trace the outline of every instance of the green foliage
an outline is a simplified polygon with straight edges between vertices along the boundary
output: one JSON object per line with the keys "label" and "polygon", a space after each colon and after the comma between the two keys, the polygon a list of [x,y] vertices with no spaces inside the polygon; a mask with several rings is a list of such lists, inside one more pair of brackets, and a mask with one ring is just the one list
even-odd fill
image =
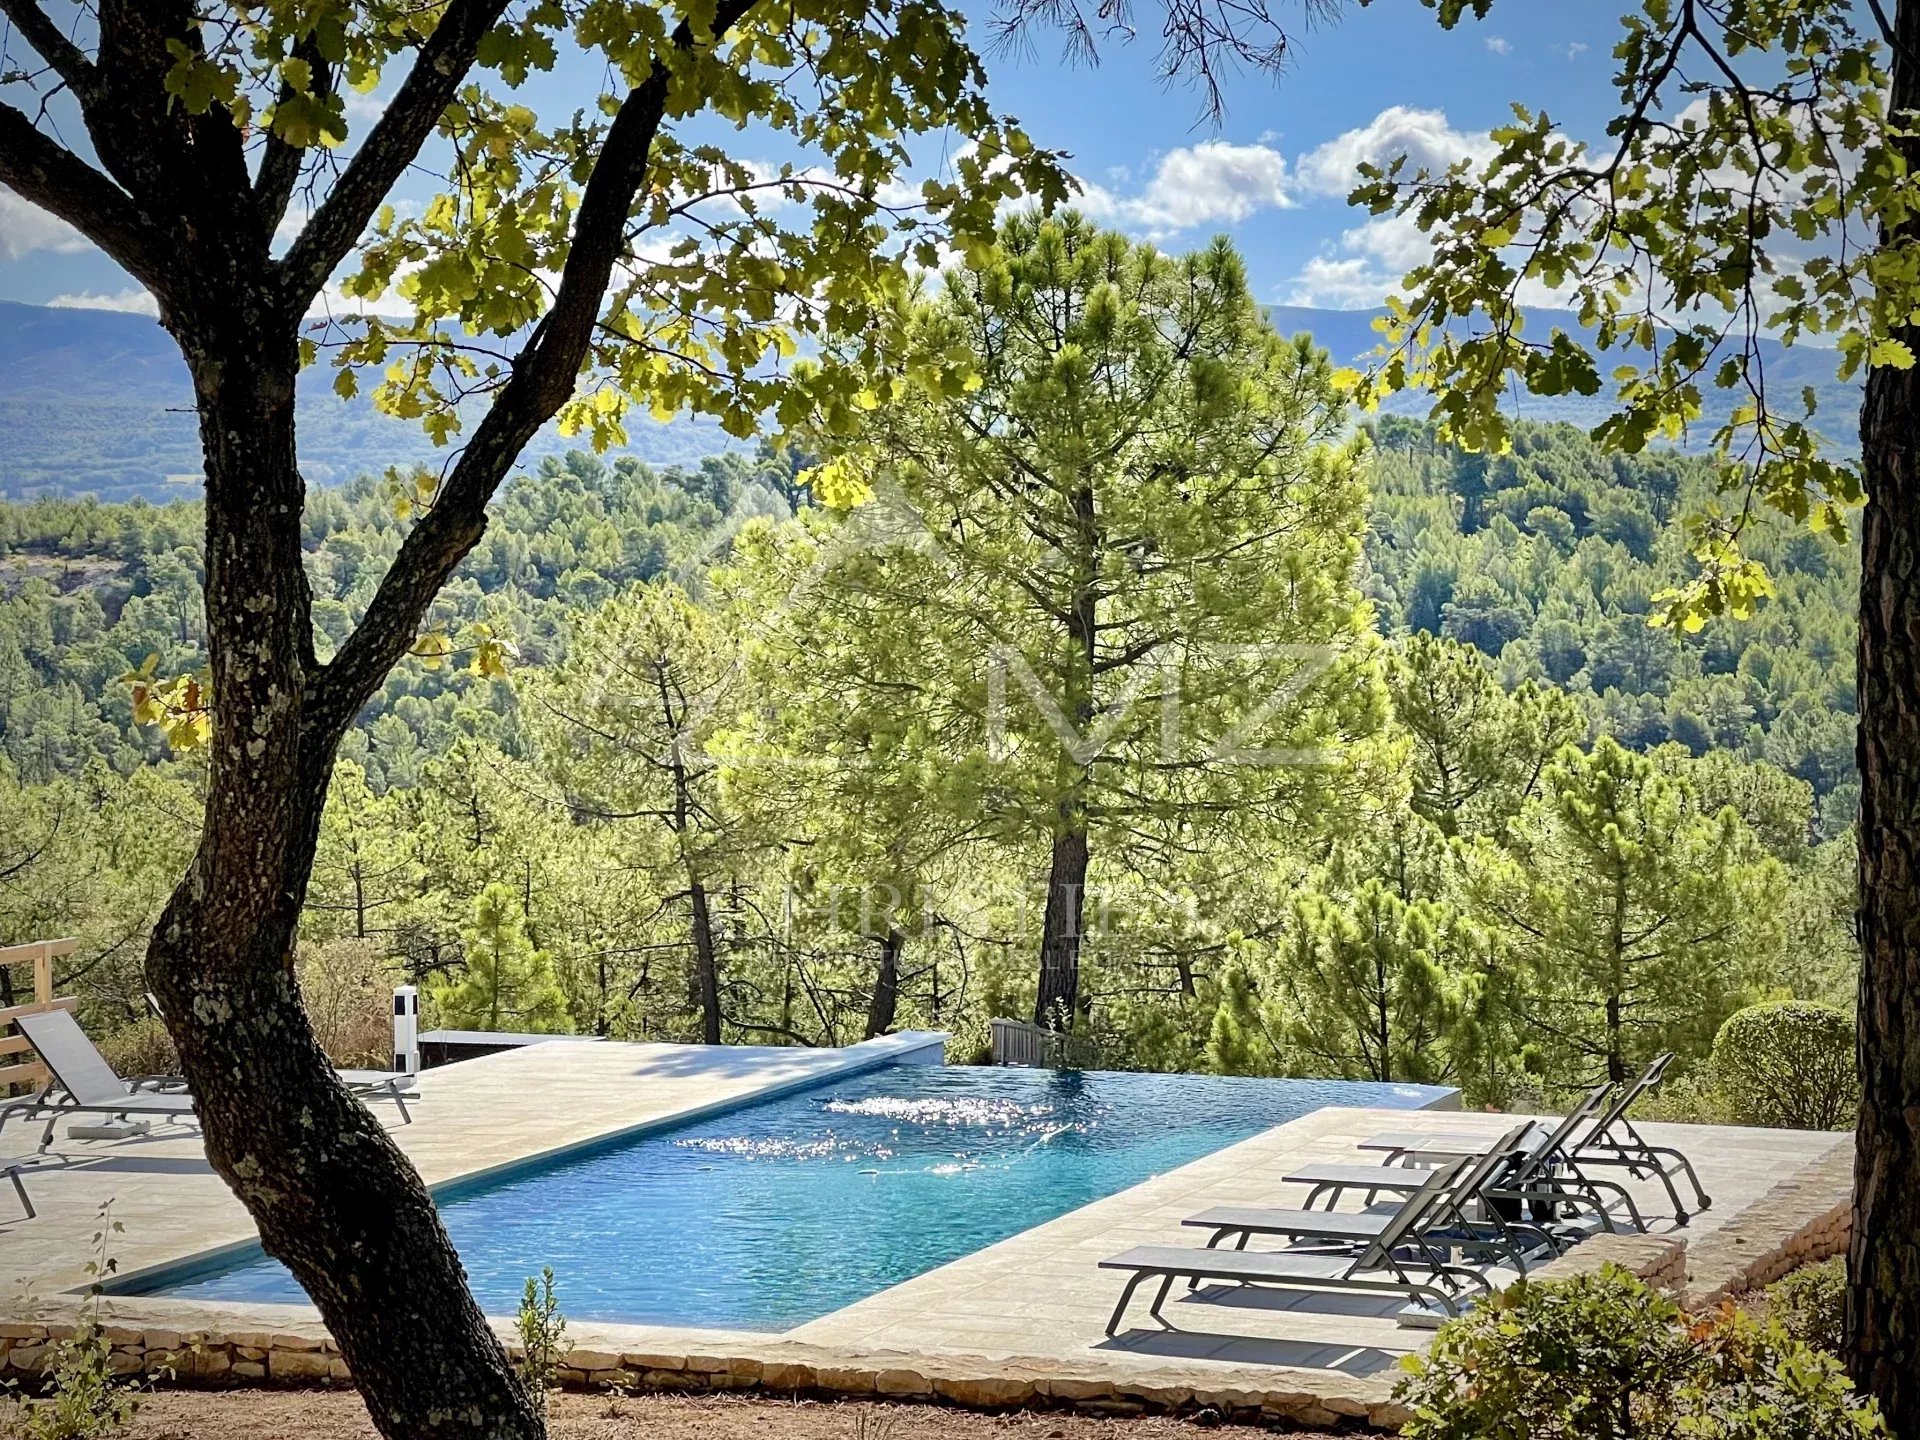
{"label": "green foliage", "polygon": [[177,1052],[164,1023],[158,1016],[146,1014],[104,1037],[98,1042],[101,1053],[120,1075],[129,1079],[147,1076],[174,1076],[182,1073]]}
{"label": "green foliage", "polygon": [[100,1229],[93,1235],[91,1257],[84,1268],[91,1279],[78,1322],[68,1336],[53,1342],[37,1395],[21,1397],[0,1413],[0,1431],[27,1440],[94,1440],[114,1434],[130,1425],[139,1407],[138,1392],[113,1369],[114,1348],[97,1313],[102,1284],[118,1267],[111,1253],[112,1237],[124,1228],[113,1219],[111,1200],[99,1212]]}
{"label": "green foliage", "polygon": [[1765,1313],[1767,1318],[1777,1322],[1792,1338],[1816,1350],[1837,1355],[1844,1352],[1848,1267],[1846,1257],[1838,1255],[1798,1268],[1765,1288]]}
{"label": "green foliage", "polygon": [[1459,919],[1440,904],[1426,900],[1404,901],[1379,879],[1369,879],[1343,905],[1314,892],[1296,900],[1292,926],[1292,957],[1286,969],[1291,1016],[1287,1031],[1295,1066],[1309,1073],[1386,1081],[1447,1082],[1471,1060],[1470,985],[1462,968],[1450,963]]}
{"label": "green foliage", "polygon": [[1691,1321],[1665,1296],[1614,1265],[1559,1282],[1521,1283],[1442,1328],[1426,1356],[1411,1356],[1396,1396],[1413,1414],[1401,1432],[1411,1440],[1676,1440],[1707,1435],[1732,1440],[1843,1440],[1886,1433],[1876,1409],[1857,1400],[1837,1359],[1811,1350],[1775,1324],[1759,1325],[1733,1309],[1705,1321]]}
{"label": "green foliage", "polygon": [[[382,1050],[386,987],[408,978],[434,997],[470,985],[467,932],[487,887],[506,886],[574,1025],[615,1038],[693,1040],[703,1032],[691,873],[702,879],[725,1039],[837,1045],[864,1035],[891,989],[894,1026],[936,1026],[983,1046],[988,1016],[1030,1010],[1037,896],[1069,748],[1044,711],[1082,664],[1045,608],[1072,589],[981,451],[950,446],[948,404],[1011,404],[1024,381],[999,374],[953,401],[908,385],[866,413],[883,435],[939,443],[942,469],[904,464],[868,503],[838,510],[807,503],[812,456],[773,446],[672,471],[574,454],[512,482],[432,621],[449,638],[485,625],[517,654],[504,680],[459,663],[401,665],[341,747],[301,931],[300,980],[337,1061]],[[1338,765],[1316,775],[1163,750],[1155,656],[1095,677],[1108,744],[1086,767],[1093,852],[1083,959],[1088,1041],[1108,1065],[1257,1074],[1368,1074],[1384,994],[1393,1074],[1444,1076],[1478,1104],[1540,1104],[1591,1074],[1612,980],[1604,965],[1547,966],[1533,908],[1495,909],[1487,876],[1525,874],[1554,822],[1545,784],[1556,752],[1605,736],[1643,754],[1694,830],[1732,809],[1740,862],[1697,883],[1723,897],[1768,858],[1780,867],[1687,1024],[1687,964],[1635,965],[1634,1021],[1624,1060],[1660,1037],[1690,1064],[1660,1103],[1695,1119],[1725,1115],[1705,1059],[1725,1009],[1768,995],[1850,1002],[1854,983],[1851,556],[1774,525],[1749,534],[1752,551],[1782,560],[1779,595],[1763,616],[1688,636],[1645,626],[1649,598],[1690,563],[1670,537],[1643,558],[1623,515],[1666,521],[1712,484],[1703,463],[1670,455],[1609,457],[1567,426],[1519,426],[1508,456],[1469,456],[1414,421],[1388,417],[1371,428],[1371,523],[1359,527],[1360,472],[1291,435],[1286,485],[1219,501],[1204,515],[1138,471],[1105,474],[1095,498],[1168,557],[1291,528],[1294,540],[1252,546],[1232,589],[1215,590],[1116,546],[1097,584],[1110,619],[1170,615],[1195,638],[1274,635],[1276,613],[1342,645],[1355,689],[1322,696],[1330,676],[1281,709],[1288,729],[1349,724]],[[0,923],[12,937],[74,933],[82,943],[69,968],[91,1032],[108,1037],[144,1015],[139,944],[193,844],[205,777],[134,723],[122,674],[158,654],[160,674],[201,665],[198,508],[41,501],[0,512]],[[393,504],[419,488],[399,473],[310,494],[306,539],[322,656],[347,632],[406,532]],[[1181,669],[1183,733],[1217,738],[1288,670],[1195,651]],[[1222,324],[1222,363],[1271,356],[1310,410],[1321,372],[1268,334]],[[1004,635],[1036,681],[1004,668],[1002,751],[988,746],[992,645]],[[1595,887],[1590,866],[1552,863],[1539,879],[1561,908]],[[1235,416],[1214,417],[1220,466],[1189,478],[1233,496]],[[1036,380],[1051,443],[1066,444],[1057,374]],[[1316,616],[1282,605],[1296,565],[1314,571]],[[671,760],[685,759],[685,820],[676,830]],[[1156,635],[1114,633],[1106,660]],[[960,513],[956,536],[922,517]],[[658,706],[661,673],[684,699]]]}
{"label": "green foliage", "polygon": [[1852,1124],[1860,1088],[1855,1052],[1855,1025],[1852,1016],[1837,1007],[1810,1001],[1770,1001],[1750,1006],[1730,1016],[1716,1035],[1712,1053],[1712,1072],[1716,1085],[1726,1097],[1737,1123],[1815,1129],[1833,1129]]}
{"label": "green foliage", "polygon": [[543,1267],[540,1277],[528,1277],[516,1318],[516,1330],[520,1351],[516,1367],[521,1381],[542,1411],[546,1409],[549,1393],[555,1384],[567,1349],[566,1322],[558,1306],[554,1275],[551,1267]]}
{"label": "green foliage", "polygon": [[556,981],[551,955],[535,947],[527,935],[523,899],[507,886],[496,882],[487,886],[475,900],[471,923],[464,928],[465,971],[462,979],[442,983],[431,995],[440,1023],[450,1028],[538,1033],[571,1033],[572,1027],[565,993]]}
{"label": "green foliage", "polygon": [[[1369,591],[1389,633],[1448,637],[1482,651],[1500,688],[1516,696],[1530,680],[1547,703],[1573,705],[1578,733],[1606,733],[1635,750],[1675,743],[1697,758],[1717,753],[1781,770],[1812,789],[1813,819],[1789,844],[1841,835],[1852,820],[1857,793],[1854,760],[1854,615],[1859,586],[1857,553],[1805,535],[1777,516],[1753,520],[1742,545],[1774,573],[1775,596],[1763,614],[1746,619],[1725,618],[1700,634],[1648,626],[1654,595],[1689,582],[1697,568],[1674,518],[1713,502],[1717,473],[1710,461],[1660,451],[1610,456],[1571,426],[1516,423],[1505,455],[1473,455],[1441,440],[1431,426],[1389,416],[1375,424]],[[1642,513],[1656,526],[1657,536],[1644,553],[1612,537],[1607,516]],[[1477,703],[1443,688],[1439,697],[1470,719]],[[1469,787],[1477,774],[1471,754],[1455,759]],[[1768,845],[1785,859],[1778,828],[1768,824]],[[1749,810],[1734,797],[1745,779],[1722,787],[1745,816]],[[1425,768],[1424,739],[1413,759]]]}
{"label": "green foliage", "polygon": [[[1817,392],[1770,376],[1759,339],[1770,332],[1786,345],[1822,336],[1839,379],[1851,380],[1869,365],[1908,369],[1914,356],[1896,334],[1920,307],[1920,266],[1908,224],[1920,195],[1899,150],[1907,121],[1887,114],[1887,49],[1849,0],[1799,0],[1718,10],[1644,0],[1616,48],[1619,113],[1598,153],[1564,135],[1549,115],[1515,106],[1513,122],[1493,132],[1489,161],[1464,160],[1443,175],[1411,174],[1405,159],[1366,169],[1352,199],[1376,213],[1408,215],[1433,241],[1433,254],[1389,303],[1388,360],[1354,387],[1365,403],[1402,388],[1432,387],[1443,433],[1474,451],[1497,456],[1510,446],[1514,428],[1500,408],[1511,382],[1537,394],[1599,393],[1610,370],[1611,412],[1592,432],[1605,448],[1633,454],[1680,433],[1715,389],[1738,398],[1714,436],[1721,488],[1738,496],[1734,508],[1702,507],[1687,525],[1695,574],[1656,597],[1663,619],[1697,630],[1711,614],[1747,618],[1775,589],[1769,569],[1741,545],[1756,502],[1816,532],[1839,533],[1863,494],[1858,465],[1832,454],[1828,436],[1851,428],[1848,415],[1816,418]],[[1528,336],[1516,296],[1536,286],[1567,295],[1580,329]]]}
{"label": "green foliage", "polygon": [[1564,745],[1578,738],[1582,729],[1576,709],[1564,692],[1526,680],[1512,693],[1502,687],[1474,648],[1418,631],[1388,654],[1387,676],[1395,717],[1411,742],[1413,811],[1449,835],[1499,832],[1535,790],[1548,760]]}
{"label": "green foliage", "polygon": [[1540,791],[1512,822],[1505,846],[1478,840],[1469,856],[1469,904],[1508,931],[1512,953],[1530,976],[1524,1006],[1558,1075],[1605,1075],[1618,1081],[1667,1048],[1698,1054],[1708,1035],[1772,967],[1778,954],[1783,873],[1732,809],[1706,813],[1689,783],[1664,776],[1652,762],[1603,737],[1588,754],[1569,748],[1543,774]]}
{"label": "green foliage", "polygon": [[873,716],[850,717],[851,739],[909,767],[939,760],[949,771],[931,796],[1035,856],[1084,846],[1092,858],[1086,893],[1099,893],[1119,949],[1169,949],[1166,896],[1195,896],[1204,914],[1232,862],[1234,836],[1320,823],[1360,781],[1385,710],[1351,577],[1361,526],[1360,447],[1340,438],[1344,414],[1322,353],[1270,330],[1228,243],[1174,258],[1070,215],[1010,219],[984,265],[950,275],[939,295],[907,315],[907,363],[877,387],[852,436],[815,474],[816,491],[845,522],[834,546],[771,536],[754,561],[785,584],[824,564],[806,602],[850,648],[836,675],[852,700],[886,696]]}

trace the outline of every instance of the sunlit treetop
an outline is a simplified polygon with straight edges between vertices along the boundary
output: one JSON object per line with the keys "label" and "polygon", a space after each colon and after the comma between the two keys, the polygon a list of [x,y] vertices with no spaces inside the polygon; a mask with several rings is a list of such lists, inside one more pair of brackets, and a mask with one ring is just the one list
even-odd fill
{"label": "sunlit treetop", "polygon": [[[1661,596],[1663,619],[1697,629],[1710,614],[1747,615],[1771,590],[1765,570],[1740,550],[1742,528],[1764,506],[1821,531],[1844,534],[1846,511],[1863,499],[1859,468],[1845,447],[1853,415],[1819,414],[1813,387],[1768,382],[1762,340],[1831,347],[1837,378],[1854,381],[1868,365],[1911,366],[1914,356],[1897,332],[1920,319],[1920,249],[1900,231],[1920,195],[1898,148],[1908,130],[1886,111],[1888,40],[1877,18],[1846,0],[1643,0],[1614,51],[1619,110],[1604,139],[1591,144],[1565,134],[1548,114],[1514,106],[1514,121],[1491,135],[1492,158],[1464,160],[1445,173],[1412,172],[1404,160],[1364,169],[1353,202],[1412,219],[1432,242],[1432,255],[1387,303],[1384,361],[1369,375],[1351,378],[1363,404],[1402,389],[1432,388],[1434,417],[1447,437],[1473,451],[1506,448],[1512,423],[1501,407],[1515,386],[1540,395],[1613,393],[1612,411],[1592,432],[1602,444],[1632,453],[1697,428],[1711,392],[1728,392],[1727,419],[1712,429],[1726,503],[1688,520],[1699,570],[1693,582]],[[1527,333],[1521,301],[1575,310],[1581,332]],[[1444,24],[1491,4],[1439,4]]]}

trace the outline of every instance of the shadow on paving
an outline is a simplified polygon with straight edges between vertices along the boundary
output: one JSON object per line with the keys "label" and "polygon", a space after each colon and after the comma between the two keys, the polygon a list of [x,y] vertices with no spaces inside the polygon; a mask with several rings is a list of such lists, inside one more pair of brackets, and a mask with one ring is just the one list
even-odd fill
{"label": "shadow on paving", "polygon": [[[1094,1347],[1101,1350],[1159,1357],[1325,1370],[1366,1377],[1395,1367],[1404,1352],[1342,1342],[1248,1336],[1238,1330],[1230,1312],[1249,1311],[1390,1320],[1402,1306],[1400,1300],[1353,1294],[1310,1294],[1213,1285],[1171,1298],[1162,1310],[1170,1329],[1131,1329]],[[1419,1332],[1409,1332],[1407,1352],[1419,1347]],[[1223,1332],[1200,1327],[1210,1323],[1229,1327]]]}

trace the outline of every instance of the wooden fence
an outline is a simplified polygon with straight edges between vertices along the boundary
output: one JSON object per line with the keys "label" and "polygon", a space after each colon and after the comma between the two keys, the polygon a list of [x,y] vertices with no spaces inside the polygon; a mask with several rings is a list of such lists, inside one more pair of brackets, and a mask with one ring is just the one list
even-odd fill
{"label": "wooden fence", "polygon": [[1096,1049],[1088,1037],[1051,1031],[1021,1021],[995,1018],[990,1021],[992,1062],[997,1065],[1045,1068],[1090,1069],[1096,1066]]}
{"label": "wooden fence", "polygon": [[[15,1017],[58,1009],[75,1010],[78,1002],[74,997],[55,997],[53,961],[74,952],[77,942],[69,937],[0,948],[0,968],[30,967],[32,1000],[0,1008],[0,1094],[12,1086],[44,1086],[52,1076],[36,1058],[21,1060],[13,1058],[31,1054],[31,1046],[12,1024]],[[22,993],[16,983],[13,994]]]}

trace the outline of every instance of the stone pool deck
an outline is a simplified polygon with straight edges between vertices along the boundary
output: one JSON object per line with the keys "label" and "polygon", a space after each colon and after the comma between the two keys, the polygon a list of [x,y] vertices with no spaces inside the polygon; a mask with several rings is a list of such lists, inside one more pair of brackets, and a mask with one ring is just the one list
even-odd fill
{"label": "stone pool deck", "polygon": [[[744,1389],[939,1400],[979,1406],[1066,1405],[1117,1413],[1206,1407],[1242,1418],[1391,1429],[1400,1416],[1389,1398],[1396,1360],[1426,1337],[1395,1323],[1395,1303],[1209,1288],[1168,1304],[1166,1330],[1146,1317],[1144,1294],[1117,1338],[1102,1333],[1121,1282],[1097,1261],[1136,1243],[1198,1244],[1181,1220],[1210,1204],[1288,1202],[1278,1177],[1308,1161],[1353,1158],[1354,1143],[1379,1129],[1406,1127],[1408,1112],[1331,1108],[1288,1123],[779,1335],[573,1322],[569,1381],[645,1388]],[[427,1072],[413,1123],[393,1132],[430,1184],[439,1185],[883,1060],[927,1057],[936,1037],[918,1035],[835,1052],[553,1043]],[[208,1168],[193,1129],[173,1127],[137,1141],[56,1141],[63,1162],[28,1171],[39,1220],[0,1219],[0,1374],[32,1371],[60,1326],[72,1321],[99,1204],[112,1198],[122,1275],[252,1239],[251,1223]],[[1590,1269],[1611,1258],[1699,1300],[1721,1296],[1842,1245],[1852,1140],[1830,1134],[1683,1126],[1643,1126],[1651,1140],[1684,1148],[1716,1203],[1683,1230],[1587,1241],[1554,1269]],[[347,1372],[310,1307],[110,1296],[106,1313],[123,1370],[164,1366],[200,1383],[345,1381]],[[0,1163],[28,1152],[39,1130],[10,1126],[0,1136]],[[1429,1112],[1421,1126],[1485,1131],[1487,1116]],[[1663,1191],[1635,1186],[1650,1213],[1665,1210]]]}

